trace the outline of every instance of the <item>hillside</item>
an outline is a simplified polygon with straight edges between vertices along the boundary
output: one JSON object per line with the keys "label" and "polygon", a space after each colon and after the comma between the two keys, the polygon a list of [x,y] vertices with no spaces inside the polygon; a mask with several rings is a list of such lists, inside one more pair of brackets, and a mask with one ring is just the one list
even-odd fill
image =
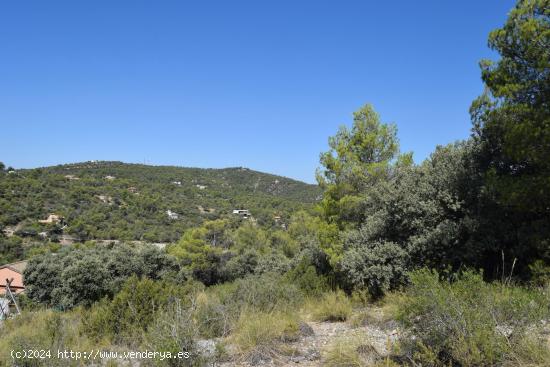
{"label": "hillside", "polygon": [[[138,240],[165,242],[177,240],[185,229],[201,223],[205,219],[214,219],[231,214],[233,209],[248,209],[255,220],[262,224],[267,225],[284,222],[296,210],[310,207],[322,193],[318,187],[287,178],[259,172],[244,168],[207,169],[166,166],[153,166],[115,162],[94,161],[33,169],[18,170],[0,176],[0,226],[17,232],[22,235],[32,236],[45,231],[49,234],[67,234],[80,239],[107,239]],[[63,215],[65,223],[39,223],[38,220],[46,220],[50,214]]]}

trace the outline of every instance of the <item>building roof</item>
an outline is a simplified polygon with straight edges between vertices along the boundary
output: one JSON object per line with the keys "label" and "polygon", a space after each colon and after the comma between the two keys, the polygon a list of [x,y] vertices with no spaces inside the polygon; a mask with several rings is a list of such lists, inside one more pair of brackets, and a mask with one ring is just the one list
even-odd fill
{"label": "building roof", "polygon": [[0,269],[7,268],[12,270],[18,273],[22,274],[24,271],[27,265],[27,261],[18,261],[20,262],[16,262],[8,264],[0,265]]}
{"label": "building roof", "polygon": [[27,264],[26,260],[16,263],[8,264],[0,266],[0,294],[5,294],[6,279],[12,279],[11,287],[14,292],[18,293],[24,290],[25,286],[23,280],[23,271]]}

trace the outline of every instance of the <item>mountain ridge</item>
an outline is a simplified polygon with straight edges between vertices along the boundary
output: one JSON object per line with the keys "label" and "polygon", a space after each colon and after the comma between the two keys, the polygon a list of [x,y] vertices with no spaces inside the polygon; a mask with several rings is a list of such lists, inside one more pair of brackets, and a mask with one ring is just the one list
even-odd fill
{"label": "mountain ridge", "polygon": [[199,224],[203,221],[231,217],[233,209],[249,209],[254,219],[262,224],[276,225],[285,220],[296,210],[311,208],[320,197],[320,187],[285,177],[253,170],[243,167],[213,168],[199,168],[168,166],[156,166],[116,161],[86,161],[28,169],[21,169],[0,175],[0,227],[17,225],[21,228],[35,228],[27,233],[44,232],[44,224],[37,224],[38,219],[44,222],[51,213],[65,217],[66,223],[65,232],[84,239],[103,239],[169,241],[175,241],[186,228]]}

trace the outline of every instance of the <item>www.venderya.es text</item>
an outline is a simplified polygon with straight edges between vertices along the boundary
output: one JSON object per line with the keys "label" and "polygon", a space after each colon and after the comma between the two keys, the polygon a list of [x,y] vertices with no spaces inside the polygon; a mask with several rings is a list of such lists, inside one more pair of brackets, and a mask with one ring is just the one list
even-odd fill
{"label": "www.venderya.es text", "polygon": [[191,353],[184,351],[177,352],[163,351],[151,351],[147,350],[141,351],[107,351],[101,350],[79,351],[67,350],[29,349],[23,350],[11,350],[11,356],[13,360],[30,359],[39,359],[43,360],[50,359],[92,360],[115,359],[121,360],[144,359],[155,359],[159,360],[176,359],[190,359]]}

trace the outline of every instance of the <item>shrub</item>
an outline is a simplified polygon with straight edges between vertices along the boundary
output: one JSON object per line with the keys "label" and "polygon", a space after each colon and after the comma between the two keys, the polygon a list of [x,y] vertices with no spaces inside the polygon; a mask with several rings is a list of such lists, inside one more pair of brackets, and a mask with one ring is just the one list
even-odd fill
{"label": "shrub", "polygon": [[199,292],[194,300],[196,308],[193,317],[201,336],[208,338],[227,336],[231,329],[234,321],[234,314],[229,307],[221,302],[218,295],[213,292]]}
{"label": "shrub", "polygon": [[323,358],[323,366],[328,367],[362,367],[371,366],[379,357],[375,349],[369,344],[365,342],[362,338],[356,336],[354,337],[341,337],[333,341],[324,349],[322,354]]}
{"label": "shrub", "polygon": [[251,359],[256,361],[269,359],[278,353],[278,344],[287,341],[293,341],[297,340],[299,333],[299,325],[298,321],[294,315],[290,313],[278,312],[267,312],[246,310],[242,312],[236,324],[235,329],[232,334],[231,339],[238,349],[240,355],[249,360]]}
{"label": "shrub", "polygon": [[320,301],[316,301],[312,306],[311,304],[313,318],[318,321],[346,321],[352,313],[352,309],[351,302],[346,295],[342,291],[338,290],[339,291],[326,293]]}
{"label": "shrub", "polygon": [[346,252],[342,260],[342,270],[347,277],[350,283],[359,289],[366,288],[374,298],[379,298],[388,290],[395,289],[406,283],[406,277],[408,253],[401,246],[395,243],[387,241],[370,241],[365,233],[366,230],[362,229],[350,235],[349,246],[352,248]]}
{"label": "shrub", "polygon": [[538,286],[544,286],[550,283],[550,265],[547,265],[544,261],[539,259],[534,262],[530,265],[529,264],[529,269],[531,274],[531,278],[533,283]]}
{"label": "shrub", "polygon": [[17,360],[17,366],[26,367],[42,366],[46,367],[55,366],[75,366],[75,360],[57,359],[57,350],[88,351],[92,349],[106,347],[104,341],[93,341],[85,336],[79,334],[76,327],[82,318],[79,310],[63,313],[45,310],[33,312],[25,312],[15,318],[5,320],[1,327],[0,350],[0,366],[13,366],[14,362],[10,354],[10,350],[51,350],[51,359],[24,358]]}
{"label": "shrub", "polygon": [[[490,366],[511,363],[517,364],[523,360],[539,360],[540,366],[550,362],[546,345],[527,336],[536,335],[541,321],[550,318],[550,296],[540,291],[494,283],[485,283],[479,273],[465,272],[456,282],[440,281],[438,273],[423,270],[411,273],[412,286],[400,304],[400,319],[412,334],[417,335],[417,340],[405,343],[404,348],[410,357],[424,364],[428,363],[458,364],[462,366]],[[527,356],[526,350],[530,351]]]}
{"label": "shrub", "polygon": [[109,246],[97,245],[70,249],[66,248],[56,253],[48,253],[34,257],[30,261],[24,273],[27,290],[27,294],[32,300],[50,305],[67,309],[80,305],[88,306],[106,296],[111,297],[119,290],[124,281],[133,275],[140,277],[147,277],[153,279],[158,279],[167,273],[176,271],[177,267],[173,259],[153,246],[140,246],[132,247],[125,245]]}
{"label": "shrub", "polygon": [[144,344],[147,349],[162,352],[169,352],[173,354],[180,352],[185,352],[189,353],[189,358],[178,358],[161,360],[145,361],[149,365],[153,364],[160,366],[181,367],[202,366],[206,365],[206,358],[198,353],[196,341],[198,337],[196,325],[193,321],[192,315],[195,309],[185,307],[178,299],[164,311],[158,314],[145,336]]}
{"label": "shrub", "polygon": [[306,260],[308,259],[304,259],[299,262],[297,266],[292,269],[285,274],[285,279],[288,283],[296,285],[301,290],[308,296],[318,296],[329,289],[327,280],[325,276],[317,274],[317,269]]}
{"label": "shrub", "polygon": [[118,343],[133,345],[139,344],[144,333],[153,322],[160,312],[177,300],[185,304],[189,304],[193,293],[197,292],[198,283],[189,283],[184,286],[179,286],[166,281],[154,281],[146,278],[140,279],[134,276],[128,279],[119,293],[118,292],[111,302],[105,299],[95,305],[88,313],[82,324],[82,331],[95,338],[107,337]]}
{"label": "shrub", "polygon": [[277,309],[293,309],[303,301],[303,294],[296,286],[283,282],[282,278],[274,274],[264,274],[260,276],[250,276],[246,278],[237,280],[233,286],[233,290],[228,294],[228,298],[224,302],[235,305],[239,309],[245,306],[258,310],[268,312]]}

